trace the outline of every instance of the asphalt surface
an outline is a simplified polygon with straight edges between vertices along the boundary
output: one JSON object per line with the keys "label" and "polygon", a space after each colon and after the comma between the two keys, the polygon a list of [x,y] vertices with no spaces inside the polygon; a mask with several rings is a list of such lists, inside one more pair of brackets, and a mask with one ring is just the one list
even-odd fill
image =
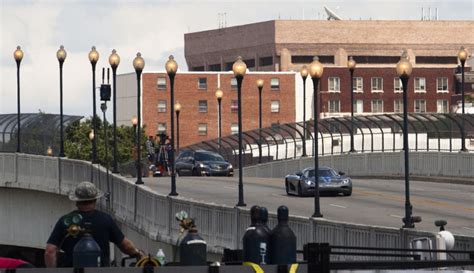
{"label": "asphalt surface", "polygon": [[[321,196],[320,200],[321,212],[326,219],[362,224],[401,228],[403,224],[402,219],[405,214],[405,185],[404,180],[362,179],[353,179],[353,195],[348,197],[340,196]],[[421,181],[410,181],[410,200],[413,207],[413,215],[422,216],[422,222],[416,223],[415,229],[433,232],[439,231],[433,221],[442,219],[448,222],[446,229],[456,234],[474,236],[474,185],[469,185],[425,182]],[[270,212],[276,212],[278,205],[287,205],[291,215],[306,216],[310,217],[314,211],[314,197],[306,197],[286,196],[283,179],[257,178],[244,177],[244,199],[248,207],[256,204],[267,207]],[[197,201],[234,206],[238,200],[238,177],[177,177],[177,186],[178,198],[192,199]],[[167,195],[170,191],[170,177],[149,177],[144,179],[145,185],[158,193]]]}

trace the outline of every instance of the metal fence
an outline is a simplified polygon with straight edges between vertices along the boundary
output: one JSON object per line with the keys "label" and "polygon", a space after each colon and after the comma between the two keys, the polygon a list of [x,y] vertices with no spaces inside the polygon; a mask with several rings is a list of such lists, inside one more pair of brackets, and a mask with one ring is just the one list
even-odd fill
{"label": "metal fence", "polygon": [[[112,213],[119,222],[136,230],[146,238],[171,244],[175,244],[179,234],[179,227],[174,215],[181,210],[187,211],[195,220],[201,234],[208,243],[209,252],[221,253],[224,247],[231,248],[240,248],[243,234],[250,223],[249,210],[244,208],[231,207],[165,196],[155,192],[145,186],[138,186],[122,177],[110,174],[108,178],[104,169],[96,165],[82,161],[49,157],[22,154],[0,153],[0,186],[42,191],[65,195],[78,183],[85,180],[93,181],[101,190],[110,194],[110,200],[101,199],[99,204],[101,208]],[[435,238],[433,233],[414,230],[362,225],[332,221],[324,219],[291,216],[289,224],[297,236],[297,249],[302,249],[304,244],[311,242],[326,242],[333,245],[373,247],[405,248],[412,239],[418,237]],[[462,236],[456,236],[456,250],[472,250],[474,246],[474,237]],[[276,225],[277,220],[275,214],[269,214],[269,227]],[[455,258],[466,259],[466,257],[454,256]],[[46,241],[47,237],[38,239]]]}
{"label": "metal fence", "polygon": [[[403,150],[403,139],[402,134],[403,118],[402,114],[378,114],[372,115],[355,116],[353,125],[349,117],[340,117],[322,118],[319,123],[318,138],[319,156],[350,153],[351,132],[353,132],[355,150],[360,153],[369,152],[394,152]],[[271,161],[295,159],[305,155],[314,156],[314,133],[312,120],[305,123],[298,123],[278,124],[270,127],[242,132],[244,166]],[[474,114],[456,114],[410,113],[408,117],[409,148],[413,151],[439,151],[452,152],[461,150],[461,135],[465,133],[466,147],[472,151],[474,147]],[[184,148],[195,150],[201,149],[215,151],[222,155],[230,162],[234,164],[238,161],[238,135],[231,135],[218,139],[218,138],[194,144]]]}

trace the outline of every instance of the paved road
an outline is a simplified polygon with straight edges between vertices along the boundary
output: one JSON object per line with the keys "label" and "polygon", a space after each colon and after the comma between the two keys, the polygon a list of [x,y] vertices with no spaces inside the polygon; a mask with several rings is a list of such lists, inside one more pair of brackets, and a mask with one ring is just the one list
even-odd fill
{"label": "paved road", "polygon": [[[354,179],[353,195],[349,197],[337,196],[322,196],[320,200],[322,213],[325,219],[364,224],[393,227],[399,227],[403,225],[405,194],[404,180],[358,179]],[[422,222],[416,224],[416,229],[434,232],[438,230],[434,225],[434,220],[443,219],[448,221],[447,229],[456,234],[474,236],[474,186],[415,181],[411,181],[411,202],[413,206],[413,215],[422,216]],[[288,206],[292,215],[311,216],[314,210],[314,197],[295,197],[286,195],[282,179],[256,178],[244,178],[244,197],[248,207],[256,204],[267,207],[271,212],[275,212],[278,206],[283,204]],[[238,199],[238,177],[229,178],[225,177],[177,177],[177,190],[180,198],[191,198],[195,200],[235,206]],[[168,194],[170,190],[170,177],[160,177],[158,178],[144,178],[145,185],[162,194]]]}

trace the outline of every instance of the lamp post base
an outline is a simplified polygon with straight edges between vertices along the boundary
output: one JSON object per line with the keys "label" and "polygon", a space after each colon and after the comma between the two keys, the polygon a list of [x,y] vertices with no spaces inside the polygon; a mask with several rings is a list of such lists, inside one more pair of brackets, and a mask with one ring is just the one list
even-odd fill
{"label": "lamp post base", "polygon": [[243,202],[239,202],[235,205],[238,207],[246,207],[247,205]]}
{"label": "lamp post base", "polygon": [[140,177],[138,180],[137,178],[137,182],[136,180],[135,184],[140,185],[144,184],[144,183]]}
{"label": "lamp post base", "polygon": [[112,173],[116,173],[115,174],[119,173],[118,167],[116,166],[114,166],[112,170]]}
{"label": "lamp post base", "polygon": [[415,228],[415,227],[414,223],[405,223],[402,228]]}
{"label": "lamp post base", "polygon": [[177,196],[180,195],[176,192],[171,192],[167,195],[170,196]]}
{"label": "lamp post base", "polygon": [[352,149],[348,152],[351,153],[357,153],[357,150],[353,149]]}
{"label": "lamp post base", "polygon": [[314,213],[312,216],[312,218],[321,218],[324,216],[320,213]]}
{"label": "lamp post base", "polygon": [[461,148],[460,151],[462,153],[464,153],[470,151],[468,149],[464,147],[465,148]]}

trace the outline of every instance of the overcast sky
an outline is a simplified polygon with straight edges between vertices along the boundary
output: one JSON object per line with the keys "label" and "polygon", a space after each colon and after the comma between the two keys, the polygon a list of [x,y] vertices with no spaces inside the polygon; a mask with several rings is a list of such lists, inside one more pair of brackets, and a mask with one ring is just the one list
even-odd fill
{"label": "overcast sky", "polygon": [[439,20],[474,20],[474,0],[446,0],[440,1],[394,0],[300,1],[296,0],[276,1],[265,0],[203,1],[192,0],[180,1],[137,0],[133,1],[91,0],[74,1],[70,0],[29,1],[17,0],[0,0],[0,19],[1,23],[0,42],[1,90],[0,113],[16,113],[16,66],[12,53],[19,44],[26,54],[21,64],[21,102],[22,112],[36,112],[40,109],[48,113],[59,113],[59,71],[56,53],[60,45],[64,45],[67,52],[67,58],[64,64],[64,113],[86,116],[92,116],[91,71],[88,55],[92,45],[96,46],[101,56],[96,68],[108,66],[108,58],[112,49],[116,48],[121,58],[118,73],[133,72],[132,60],[139,50],[146,61],[145,72],[163,70],[165,61],[170,54],[174,55],[181,69],[187,70],[184,57],[184,33],[213,29],[219,27],[219,13],[226,13],[226,26],[231,26],[276,19],[325,19],[323,5],[328,6],[344,19],[386,19],[419,20],[421,16],[421,9],[431,7],[432,15],[437,7]]}

